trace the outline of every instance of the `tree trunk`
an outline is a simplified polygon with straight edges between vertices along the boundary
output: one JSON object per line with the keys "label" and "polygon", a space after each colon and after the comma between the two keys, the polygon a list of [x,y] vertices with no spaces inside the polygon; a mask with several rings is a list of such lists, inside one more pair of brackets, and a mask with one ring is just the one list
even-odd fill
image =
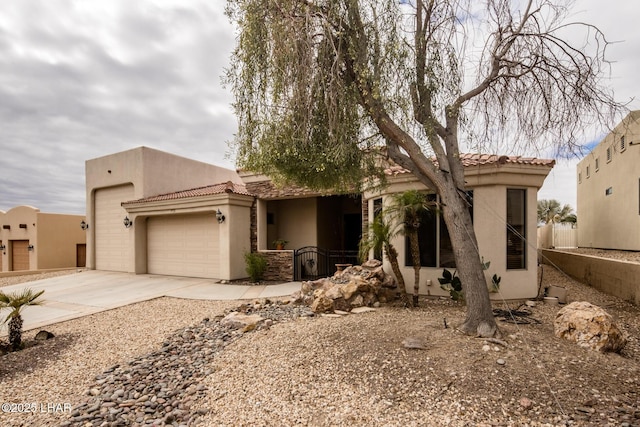
{"label": "tree trunk", "polygon": [[418,307],[419,303],[419,294],[420,272],[421,265],[420,262],[420,251],[418,237],[418,232],[417,228],[412,227],[408,232],[409,237],[411,252],[413,266],[414,272],[414,286],[413,303],[413,307]]}
{"label": "tree trunk", "polygon": [[458,328],[464,333],[481,337],[491,337],[499,335],[499,331],[493,313],[476,238],[468,206],[455,187],[447,186],[441,193],[444,205],[442,213],[449,232],[455,256],[458,275],[461,280],[467,306],[465,322]]}
{"label": "tree trunk", "polygon": [[16,351],[20,349],[22,341],[21,340],[23,321],[20,315],[12,317],[8,324],[9,334],[9,342],[13,350]]}
{"label": "tree trunk", "polygon": [[398,260],[398,256],[397,252],[393,246],[389,245],[385,245],[385,250],[395,276],[398,283],[400,294],[401,303],[406,307],[408,306],[408,301],[406,289],[406,285],[399,266]]}

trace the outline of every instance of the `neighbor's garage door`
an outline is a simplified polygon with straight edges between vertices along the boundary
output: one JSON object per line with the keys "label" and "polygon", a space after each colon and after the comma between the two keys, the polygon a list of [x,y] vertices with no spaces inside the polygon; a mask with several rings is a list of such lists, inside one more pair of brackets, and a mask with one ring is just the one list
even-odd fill
{"label": "neighbor's garage door", "polygon": [[12,271],[28,270],[30,269],[29,256],[28,248],[29,242],[28,240],[14,240],[12,243]]}
{"label": "neighbor's garage door", "polygon": [[133,185],[122,186],[97,190],[95,194],[95,260],[97,270],[118,271],[128,272],[131,261],[129,235],[133,231],[124,227],[123,220],[127,214],[121,206],[121,202],[134,200],[134,190]]}
{"label": "neighbor's garage door", "polygon": [[219,226],[213,214],[200,214],[198,215],[183,215],[156,217],[149,217],[147,225],[147,250],[148,273],[154,274],[210,278],[219,278],[219,249],[218,234]]}

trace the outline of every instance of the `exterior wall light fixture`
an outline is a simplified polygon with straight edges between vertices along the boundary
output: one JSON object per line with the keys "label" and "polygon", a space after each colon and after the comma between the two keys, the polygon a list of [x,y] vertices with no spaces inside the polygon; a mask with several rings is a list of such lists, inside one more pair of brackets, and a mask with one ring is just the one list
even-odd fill
{"label": "exterior wall light fixture", "polygon": [[30,245],[32,244],[28,245],[28,251],[33,251],[34,249],[34,245]]}
{"label": "exterior wall light fixture", "polygon": [[0,251],[4,251],[6,248],[7,247],[3,244],[1,245],[0,246]]}
{"label": "exterior wall light fixture", "polygon": [[82,230],[87,230],[89,228],[89,224],[87,223],[83,220],[82,222],[81,220],[80,226]]}
{"label": "exterior wall light fixture", "polygon": [[129,216],[125,216],[123,223],[126,228],[130,228],[133,224],[133,222],[127,217]]}
{"label": "exterior wall light fixture", "polygon": [[217,221],[221,224],[222,223],[225,221],[225,217],[221,211],[219,210],[221,209],[217,209],[216,216]]}

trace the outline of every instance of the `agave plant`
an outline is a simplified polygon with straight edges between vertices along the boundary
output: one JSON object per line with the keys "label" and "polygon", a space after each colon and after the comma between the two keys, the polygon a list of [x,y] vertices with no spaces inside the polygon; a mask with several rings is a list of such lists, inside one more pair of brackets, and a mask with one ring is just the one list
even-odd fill
{"label": "agave plant", "polygon": [[39,305],[43,302],[37,300],[44,292],[44,290],[35,293],[30,289],[26,288],[21,292],[16,292],[8,294],[0,292],[0,309],[9,308],[10,312],[3,323],[8,323],[9,339],[9,344],[14,351],[19,350],[22,345],[22,334],[23,320],[21,314],[24,307],[31,305]]}

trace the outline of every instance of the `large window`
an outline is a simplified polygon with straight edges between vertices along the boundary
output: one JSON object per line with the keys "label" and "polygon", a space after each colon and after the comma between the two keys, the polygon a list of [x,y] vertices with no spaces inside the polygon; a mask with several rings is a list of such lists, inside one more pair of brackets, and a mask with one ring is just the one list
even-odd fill
{"label": "large window", "polygon": [[507,261],[507,269],[526,269],[526,194],[526,189],[507,189],[507,247],[506,251]]}
{"label": "large window", "polygon": [[[420,226],[418,233],[418,237],[420,252],[420,263],[422,267],[430,267],[455,268],[455,259],[450,236],[442,215],[438,211],[431,210],[423,213]],[[405,237],[405,266],[413,266],[410,244],[408,237]],[[469,208],[473,219],[473,209],[472,204],[473,192],[469,190],[467,199],[469,203]],[[434,193],[427,196],[429,204],[435,206],[438,198]]]}

